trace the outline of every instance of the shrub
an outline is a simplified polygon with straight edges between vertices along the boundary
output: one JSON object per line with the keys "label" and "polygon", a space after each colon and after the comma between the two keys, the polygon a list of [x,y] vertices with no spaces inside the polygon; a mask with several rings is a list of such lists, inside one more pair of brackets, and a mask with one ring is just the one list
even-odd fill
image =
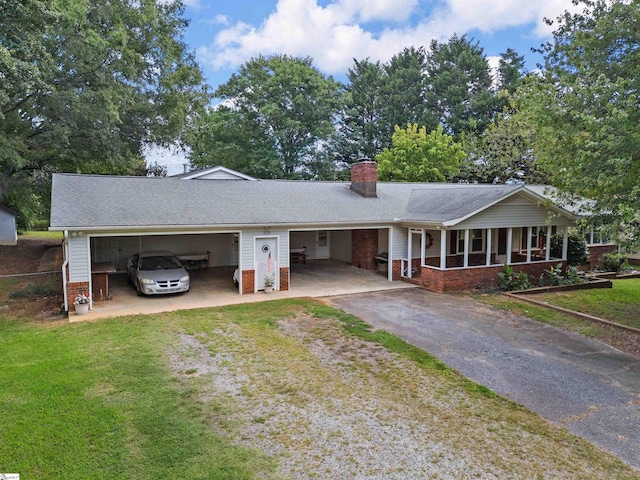
{"label": "shrub", "polygon": [[583,283],[584,280],[576,268],[572,266],[568,268],[565,275],[562,274],[562,263],[558,263],[555,267],[551,266],[548,270],[544,270],[540,278],[540,286],[551,286],[572,285],[580,283]]}
{"label": "shrub", "polygon": [[504,265],[504,272],[499,272],[498,275],[500,282],[501,289],[508,291],[529,289],[532,286],[528,275],[524,272],[519,272],[515,275],[513,268],[508,265]]}
{"label": "shrub", "polygon": [[[588,250],[584,238],[574,233],[570,233],[568,237],[568,244],[567,261],[569,265],[581,265],[586,263],[588,258]],[[551,238],[551,257],[562,258],[563,237],[562,233],[556,233]]]}
{"label": "shrub", "polygon": [[603,255],[602,260],[601,268],[605,271],[612,272],[618,272],[624,268],[627,260],[625,256],[621,254],[615,253],[607,253]]}

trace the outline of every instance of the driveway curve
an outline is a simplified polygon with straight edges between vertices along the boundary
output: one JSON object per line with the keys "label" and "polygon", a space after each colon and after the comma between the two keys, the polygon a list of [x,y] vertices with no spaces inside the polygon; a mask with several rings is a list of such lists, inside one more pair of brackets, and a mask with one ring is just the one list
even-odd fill
{"label": "driveway curve", "polygon": [[418,289],[409,289],[342,296],[329,298],[333,304],[347,312],[356,315],[376,328],[385,330],[434,355],[469,378],[520,404],[619,457],[633,466],[640,468],[640,360],[594,340],[481,304],[465,297],[431,293]]}

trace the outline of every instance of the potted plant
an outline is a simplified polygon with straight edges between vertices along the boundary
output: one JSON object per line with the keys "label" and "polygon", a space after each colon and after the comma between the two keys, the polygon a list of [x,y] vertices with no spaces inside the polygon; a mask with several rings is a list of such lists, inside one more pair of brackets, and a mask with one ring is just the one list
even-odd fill
{"label": "potted plant", "polygon": [[265,293],[272,293],[275,282],[275,278],[274,274],[266,274],[264,278],[264,289]]}
{"label": "potted plant", "polygon": [[87,313],[89,309],[90,303],[90,298],[82,293],[76,297],[74,304],[75,310],[77,315],[83,315]]}

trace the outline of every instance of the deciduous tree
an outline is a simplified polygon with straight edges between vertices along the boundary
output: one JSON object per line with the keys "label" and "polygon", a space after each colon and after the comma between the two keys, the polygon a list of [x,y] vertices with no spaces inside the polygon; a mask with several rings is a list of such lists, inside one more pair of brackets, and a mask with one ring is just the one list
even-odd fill
{"label": "deciduous tree", "polygon": [[426,127],[420,127],[416,124],[408,124],[405,129],[396,126],[392,139],[392,148],[386,148],[376,157],[380,180],[393,181],[424,182],[435,181],[444,181],[453,177],[458,174],[460,161],[465,155],[460,144],[454,141],[452,137],[444,133],[441,126],[427,134]]}

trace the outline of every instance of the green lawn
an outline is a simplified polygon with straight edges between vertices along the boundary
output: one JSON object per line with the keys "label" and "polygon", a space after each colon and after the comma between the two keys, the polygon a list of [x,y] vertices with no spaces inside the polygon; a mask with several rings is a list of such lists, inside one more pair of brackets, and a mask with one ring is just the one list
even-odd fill
{"label": "green lawn", "polygon": [[531,298],[572,310],[588,314],[638,328],[640,328],[640,279],[613,280],[613,289],[597,289],[551,293],[547,293],[536,295]]}
{"label": "green lawn", "polygon": [[[310,426],[304,413],[312,404],[327,409],[328,414],[352,411],[361,419],[360,405],[374,399],[379,411],[369,413],[379,422],[395,422],[394,411],[409,412],[404,419],[429,433],[419,440],[441,452],[440,462],[452,455],[477,470],[498,478],[637,478],[638,472],[613,457],[483,387],[470,382],[428,354],[384,332],[371,330],[357,318],[309,300],[291,300],[145,316],[141,315],[76,324],[0,319],[0,472],[17,472],[25,479],[201,479],[278,478],[278,462],[323,441],[306,435]],[[183,337],[204,347],[204,362],[216,358],[222,362],[216,367],[246,384],[234,397],[210,391],[216,379],[196,366],[175,372],[174,355],[201,356],[197,349],[181,351]],[[246,440],[258,435],[239,435],[244,428],[262,428],[262,442],[277,442],[290,452],[282,457],[270,456]],[[276,426],[278,404],[284,404],[285,421],[296,408],[304,414],[297,422]],[[308,478],[331,478],[325,466],[308,474]],[[390,362],[378,350],[391,352],[399,358]],[[307,457],[321,464],[322,454],[316,452]],[[317,446],[331,455],[330,443]],[[282,329],[282,321],[287,321],[291,332]],[[330,434],[340,436],[341,427]],[[307,331],[300,328],[306,318]]]}
{"label": "green lawn", "polygon": [[19,239],[58,239],[62,240],[63,236],[63,233],[59,231],[28,231],[20,235],[19,234]]}

